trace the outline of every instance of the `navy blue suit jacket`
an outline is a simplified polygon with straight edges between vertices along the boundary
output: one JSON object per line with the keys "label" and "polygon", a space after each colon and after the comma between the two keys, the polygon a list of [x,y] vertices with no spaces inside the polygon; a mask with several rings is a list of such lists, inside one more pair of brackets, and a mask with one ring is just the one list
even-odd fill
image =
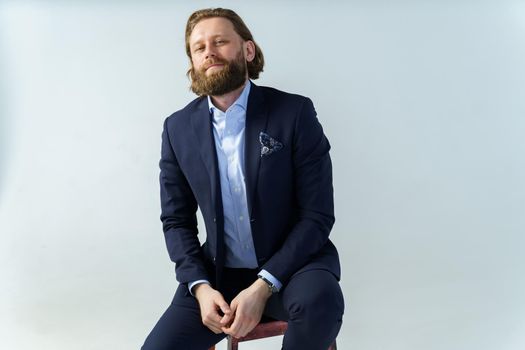
{"label": "navy blue suit jacket", "polygon": [[[306,269],[326,269],[340,279],[340,268],[337,250],[328,237],[334,222],[332,168],[329,153],[330,145],[316,116],[316,112],[310,99],[266,87],[259,87],[252,83],[247,105],[245,137],[245,179],[252,234],[259,267],[268,271],[284,284],[294,274]],[[171,260],[175,262],[177,279],[181,284],[201,279],[219,282],[224,262],[224,225],[217,157],[213,137],[212,122],[206,97],[199,97],[166,119],[164,124],[160,165],[161,215],[166,243]],[[264,132],[285,145],[282,149],[268,155],[261,156],[260,132]],[[206,242],[201,246],[197,238],[196,206],[200,207],[206,227]],[[209,276],[205,261],[214,262],[216,276]]]}

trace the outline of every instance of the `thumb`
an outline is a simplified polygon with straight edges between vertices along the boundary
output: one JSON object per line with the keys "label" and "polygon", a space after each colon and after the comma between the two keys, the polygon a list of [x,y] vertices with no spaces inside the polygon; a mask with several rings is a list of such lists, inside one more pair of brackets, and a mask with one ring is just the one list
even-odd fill
{"label": "thumb", "polygon": [[222,296],[223,295],[218,295],[215,300],[215,303],[220,307],[221,311],[225,314],[229,314],[231,313],[231,309]]}
{"label": "thumb", "polygon": [[234,313],[236,312],[238,306],[238,302],[235,298],[231,303],[230,308],[231,312]]}

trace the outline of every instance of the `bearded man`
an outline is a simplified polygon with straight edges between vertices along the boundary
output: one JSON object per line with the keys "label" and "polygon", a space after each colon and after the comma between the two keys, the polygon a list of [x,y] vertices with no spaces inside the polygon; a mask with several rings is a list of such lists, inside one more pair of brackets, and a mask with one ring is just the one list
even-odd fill
{"label": "bearded man", "polygon": [[[176,275],[179,285],[172,301],[145,341],[142,350],[205,350],[228,335],[243,337],[258,324],[263,316],[288,321],[288,327],[283,340],[283,349],[327,349],[336,337],[341,327],[344,303],[339,283],[340,267],[337,250],[328,237],[334,222],[331,160],[329,155],[330,145],[318,120],[311,99],[254,84],[264,66],[263,54],[246,25],[235,12],[225,9],[207,9],[194,12],[188,19],[185,38],[187,52],[191,65],[188,75],[191,81],[191,88],[199,97],[165,120],[162,141],[160,167],[161,217],[168,252],[176,267]],[[196,212],[199,207],[201,211],[206,229],[206,239],[202,247],[198,239]]]}

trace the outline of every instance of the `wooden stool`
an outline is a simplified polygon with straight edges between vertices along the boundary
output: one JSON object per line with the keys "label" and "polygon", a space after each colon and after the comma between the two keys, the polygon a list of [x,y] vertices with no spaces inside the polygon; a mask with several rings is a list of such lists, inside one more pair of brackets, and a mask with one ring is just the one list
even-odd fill
{"label": "wooden stool", "polygon": [[[239,338],[235,338],[230,336],[227,337],[227,350],[238,350],[238,343],[246,341],[259,339],[271,337],[276,336],[284,335],[287,328],[287,322],[281,321],[269,321],[271,322],[260,323],[250,332],[244,337]],[[335,339],[333,343],[327,350],[336,350],[337,348]],[[208,350],[215,350],[215,346],[213,346]]]}

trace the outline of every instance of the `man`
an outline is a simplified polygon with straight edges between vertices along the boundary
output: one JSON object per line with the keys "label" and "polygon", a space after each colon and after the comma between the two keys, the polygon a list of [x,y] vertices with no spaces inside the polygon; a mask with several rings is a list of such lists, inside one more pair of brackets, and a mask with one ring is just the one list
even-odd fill
{"label": "man", "polygon": [[[341,325],[344,305],[339,283],[340,269],[337,251],[328,237],[334,221],[331,162],[329,155],[330,146],[317,119],[312,102],[308,98],[254,85],[249,79],[257,79],[264,66],[263,55],[243,21],[235,12],[225,9],[204,9],[191,14],[186,27],[186,51],[192,65],[188,73],[191,80],[191,89],[200,97],[166,119],[162,138],[160,173],[162,220],[166,243],[171,260],[175,262],[179,285],[172,302],[145,341],[143,350],[207,349],[228,335],[240,338],[252,330],[264,316],[288,321],[288,328],[283,341],[283,349],[327,349],[336,337]],[[201,211],[206,225],[206,242],[201,246],[198,239],[196,214],[197,206]]]}

